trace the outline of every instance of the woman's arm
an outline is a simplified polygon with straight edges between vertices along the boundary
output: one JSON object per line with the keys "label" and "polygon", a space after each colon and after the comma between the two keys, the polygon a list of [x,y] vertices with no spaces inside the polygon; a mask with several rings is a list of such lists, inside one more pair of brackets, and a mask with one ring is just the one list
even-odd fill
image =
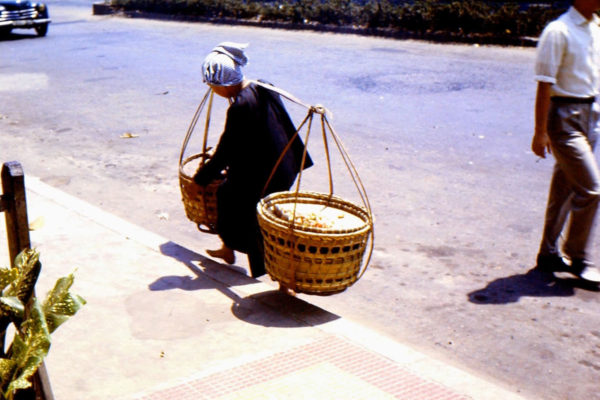
{"label": "woman's arm", "polygon": [[207,163],[200,167],[193,178],[196,183],[202,186],[208,185],[212,181],[220,177],[222,173],[230,164],[230,160],[234,155],[238,132],[238,125],[241,118],[239,107],[233,105],[228,109],[225,127],[215,151]]}

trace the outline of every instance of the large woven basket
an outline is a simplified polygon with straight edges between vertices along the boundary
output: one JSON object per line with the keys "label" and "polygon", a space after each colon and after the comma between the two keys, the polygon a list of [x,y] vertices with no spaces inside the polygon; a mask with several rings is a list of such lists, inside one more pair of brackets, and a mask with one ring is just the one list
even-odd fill
{"label": "large woven basket", "polygon": [[[217,190],[223,179],[216,180],[205,186],[201,186],[195,183],[192,176],[185,171],[197,170],[200,165],[198,158],[202,160],[203,154],[196,154],[187,158],[180,164],[179,171],[179,182],[186,215],[189,220],[197,224],[199,229],[203,231],[213,233],[216,231],[217,214]],[[192,168],[195,164],[196,168]]]}
{"label": "large woven basket", "polygon": [[[300,191],[298,192],[276,192],[262,199],[257,206],[258,221],[263,237],[266,270],[271,278],[288,288],[300,293],[326,295],[342,292],[356,281],[362,275],[361,268],[368,240],[372,232],[372,220],[369,212],[364,208],[333,195],[312,192]],[[298,225],[288,218],[283,218],[278,211],[282,206],[295,207],[294,204],[304,204],[322,206],[323,210],[327,209],[353,216],[358,223],[342,229]]]}

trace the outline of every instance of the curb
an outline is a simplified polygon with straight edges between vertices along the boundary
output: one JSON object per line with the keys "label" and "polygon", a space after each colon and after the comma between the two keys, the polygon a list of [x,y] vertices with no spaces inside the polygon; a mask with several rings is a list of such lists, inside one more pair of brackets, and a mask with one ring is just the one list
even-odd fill
{"label": "curb", "polygon": [[92,5],[92,9],[93,15],[111,15],[115,13],[115,9],[108,3],[104,2],[97,2]]}

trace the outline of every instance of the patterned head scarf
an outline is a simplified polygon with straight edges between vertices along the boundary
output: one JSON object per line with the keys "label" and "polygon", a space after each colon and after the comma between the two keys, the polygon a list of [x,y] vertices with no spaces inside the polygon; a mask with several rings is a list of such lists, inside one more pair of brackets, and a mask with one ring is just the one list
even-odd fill
{"label": "patterned head scarf", "polygon": [[241,67],[247,64],[248,60],[244,53],[244,49],[249,45],[245,44],[230,42],[222,42],[217,46],[208,54],[203,63],[203,81],[209,84],[219,86],[232,86],[241,83],[244,78]]}

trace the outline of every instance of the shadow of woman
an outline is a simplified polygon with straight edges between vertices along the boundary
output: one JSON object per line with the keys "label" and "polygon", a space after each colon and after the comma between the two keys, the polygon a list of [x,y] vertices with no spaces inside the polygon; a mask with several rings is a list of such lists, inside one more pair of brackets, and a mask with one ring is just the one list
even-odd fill
{"label": "shadow of woman", "polygon": [[188,276],[168,276],[162,277],[149,285],[150,290],[154,291],[178,289],[189,290],[216,289],[236,302],[241,299],[230,287],[252,284],[256,282],[253,279],[240,272],[244,271],[242,268],[231,266],[226,267],[170,241],[160,245],[160,250],[162,254],[173,258],[180,262],[193,272],[196,277],[193,279]]}
{"label": "shadow of woman", "polygon": [[195,278],[188,276],[165,276],[158,279],[149,285],[150,290],[155,291],[171,290],[176,289],[191,291],[209,289],[215,289],[231,299],[233,303],[231,309],[234,316],[243,321],[268,327],[302,327],[319,325],[340,318],[335,315],[327,312],[302,300],[277,290],[254,294],[246,297],[239,296],[232,288],[238,286],[256,284],[256,280],[247,276],[243,268],[222,265],[191,251],[172,242],[167,242],[160,246],[161,253],[177,260],[183,264],[194,273]]}
{"label": "shadow of woman", "polygon": [[579,279],[569,278],[560,278],[551,273],[541,271],[535,268],[531,268],[527,273],[497,279],[489,283],[486,287],[470,293],[468,295],[470,302],[478,304],[505,304],[518,302],[521,297],[529,296],[532,297],[564,297],[573,296],[576,288],[592,291],[600,291],[598,285],[587,283]]}

